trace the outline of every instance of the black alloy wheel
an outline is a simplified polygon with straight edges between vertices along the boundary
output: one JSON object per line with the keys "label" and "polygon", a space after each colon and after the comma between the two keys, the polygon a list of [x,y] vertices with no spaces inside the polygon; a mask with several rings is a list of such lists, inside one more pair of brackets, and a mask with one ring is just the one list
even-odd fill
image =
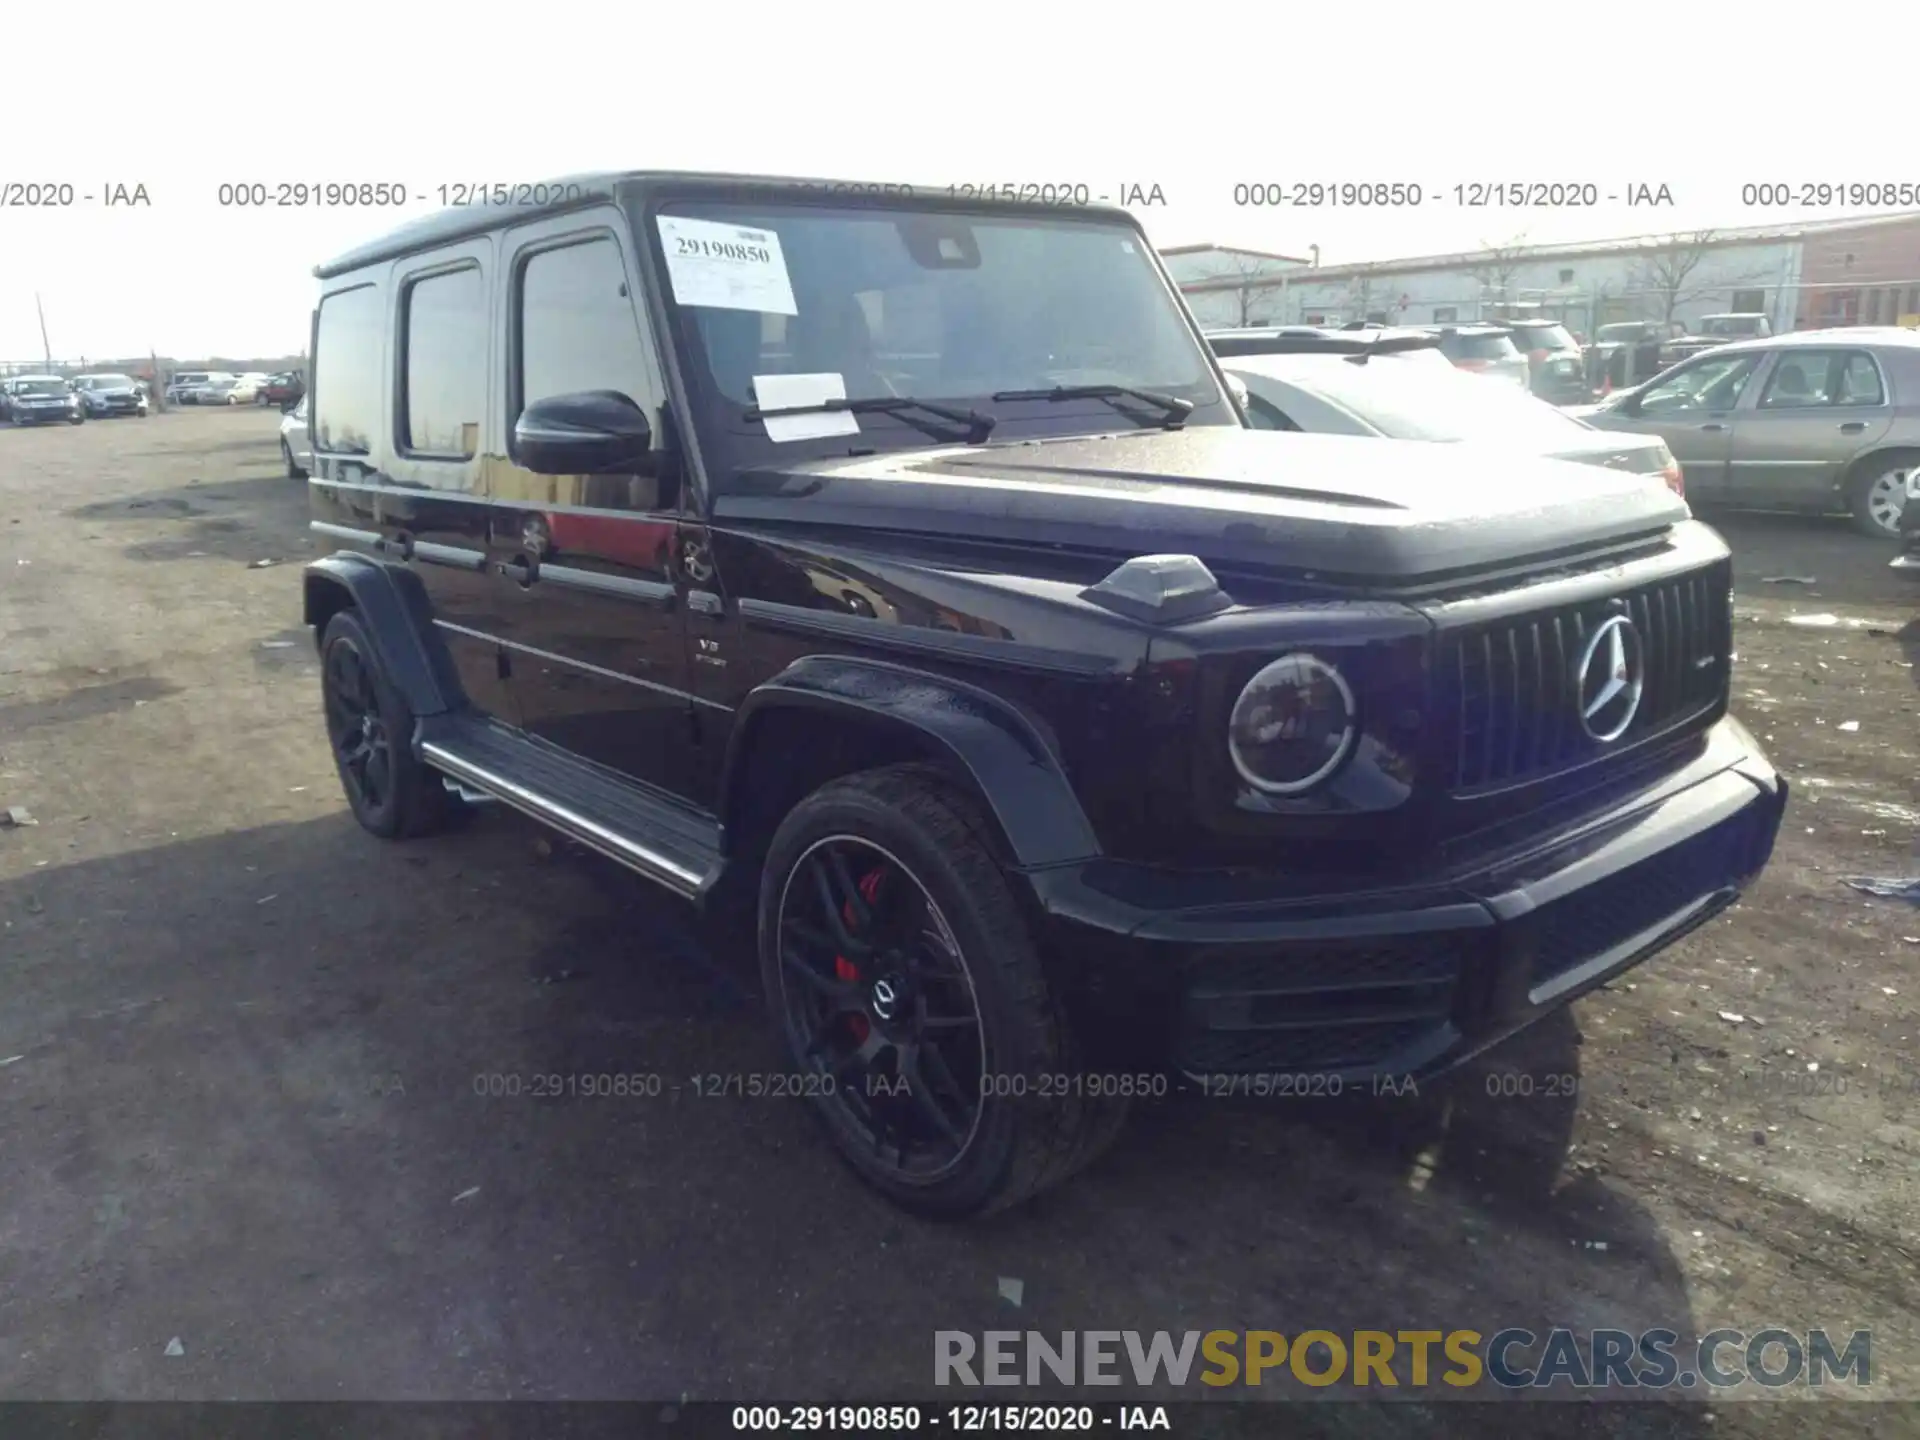
{"label": "black alloy wheel", "polygon": [[782,971],[782,1015],[796,1053],[831,1089],[840,1124],[903,1182],[925,1184],[950,1173],[962,1162],[979,1129],[985,1060],[980,1013],[972,982],[951,927],[926,890],[898,858],[870,840],[842,833],[815,841],[789,872],[780,900],[778,930]]}
{"label": "black alloy wheel", "polygon": [[356,614],[348,609],[331,617],[321,640],[323,708],[330,746],[348,803],[362,827],[383,838],[405,838],[441,830],[461,808],[439,775],[414,757],[411,747],[414,719],[403,698],[383,673],[376,649]]}
{"label": "black alloy wheel", "polygon": [[1044,1082],[1081,1073],[1081,1051],[996,846],[997,827],[972,791],[927,766],[907,763],[830,779],[788,811],[767,844],[759,875],[758,946],[763,991],[799,1094],[808,1098],[841,1157],[863,1181],[906,1210],[952,1220],[1003,1210],[1068,1179],[1099,1156],[1121,1132],[1128,1100],[1098,1084],[1043,1091]]}
{"label": "black alloy wheel", "polygon": [[356,812],[380,813],[392,806],[394,773],[393,743],[378,704],[372,670],[367,657],[352,640],[343,640],[330,647],[326,657],[324,689],[329,736],[348,797]]}

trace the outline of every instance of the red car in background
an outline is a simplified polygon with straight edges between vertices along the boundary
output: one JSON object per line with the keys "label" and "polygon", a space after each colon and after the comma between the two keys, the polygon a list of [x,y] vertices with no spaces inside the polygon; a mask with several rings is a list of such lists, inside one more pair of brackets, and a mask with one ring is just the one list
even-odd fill
{"label": "red car in background", "polygon": [[256,403],[262,405],[272,404],[277,405],[284,410],[297,403],[305,394],[304,378],[297,372],[283,372],[272,376],[256,390]]}

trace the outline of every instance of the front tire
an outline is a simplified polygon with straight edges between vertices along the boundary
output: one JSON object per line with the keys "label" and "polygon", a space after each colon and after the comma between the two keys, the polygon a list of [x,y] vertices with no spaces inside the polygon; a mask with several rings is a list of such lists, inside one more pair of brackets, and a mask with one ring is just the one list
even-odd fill
{"label": "front tire", "polygon": [[349,806],[363,828],[384,839],[419,837],[447,827],[457,811],[459,801],[448,792],[441,777],[418,760],[411,751],[415,717],[387,676],[364,626],[353,610],[342,610],[330,619],[321,638],[323,708],[330,746]]}
{"label": "front tire", "polygon": [[1098,1156],[1119,1133],[1128,1102],[1061,1079],[1077,1074],[1077,1046],[1048,984],[1032,935],[1001,868],[981,839],[989,825],[969,800],[926,769],[903,765],[831,781],[791,810],[771,841],[761,879],[758,913],[761,975],[777,1035],[840,1156],[865,1182],[905,1209],[940,1219],[1000,1211],[1065,1180]]}
{"label": "front tire", "polygon": [[1861,533],[1871,538],[1883,540],[1899,538],[1901,516],[1905,501],[1908,476],[1916,466],[1916,458],[1909,455],[1892,455],[1868,464],[1849,484],[1847,500],[1854,527]]}
{"label": "front tire", "polygon": [[286,441],[282,439],[279,444],[288,479],[298,479],[305,478],[306,472],[298,466]]}

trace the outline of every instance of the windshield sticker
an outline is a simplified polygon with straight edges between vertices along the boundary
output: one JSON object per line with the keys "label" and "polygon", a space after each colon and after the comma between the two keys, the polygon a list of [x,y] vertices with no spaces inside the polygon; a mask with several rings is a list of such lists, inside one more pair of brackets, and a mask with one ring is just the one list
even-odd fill
{"label": "windshield sticker", "polygon": [[[843,375],[836,373],[755,375],[752,380],[756,405],[762,412],[768,438],[779,443],[861,433],[856,416],[850,412],[811,409],[829,401],[847,399]],[[797,413],[770,416],[766,411],[792,411]]]}
{"label": "windshield sticker", "polygon": [[751,311],[792,316],[798,313],[780,240],[773,231],[673,216],[659,216],[657,222],[675,299],[680,305]]}

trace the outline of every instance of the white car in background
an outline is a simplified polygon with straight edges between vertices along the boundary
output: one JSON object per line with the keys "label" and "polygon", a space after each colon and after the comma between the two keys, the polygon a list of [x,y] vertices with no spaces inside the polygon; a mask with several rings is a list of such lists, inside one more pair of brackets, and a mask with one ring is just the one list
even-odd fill
{"label": "white car in background", "polygon": [[284,413],[279,429],[279,443],[288,479],[305,478],[310,472],[312,460],[308,424],[308,399],[303,396],[298,402]]}
{"label": "white car in background", "polygon": [[1343,337],[1348,343],[1280,353],[1221,356],[1222,367],[1248,389],[1247,412],[1253,427],[1447,443],[1467,442],[1642,474],[1683,495],[1682,472],[1665,442],[1654,436],[1632,436],[1600,430],[1521,390],[1518,386],[1492,385],[1435,358],[1433,349],[1418,347],[1371,354],[1362,333]]}
{"label": "white car in background", "polygon": [[234,386],[227,394],[226,404],[255,404],[260,390],[272,378],[263,372],[248,372],[237,376]]}

